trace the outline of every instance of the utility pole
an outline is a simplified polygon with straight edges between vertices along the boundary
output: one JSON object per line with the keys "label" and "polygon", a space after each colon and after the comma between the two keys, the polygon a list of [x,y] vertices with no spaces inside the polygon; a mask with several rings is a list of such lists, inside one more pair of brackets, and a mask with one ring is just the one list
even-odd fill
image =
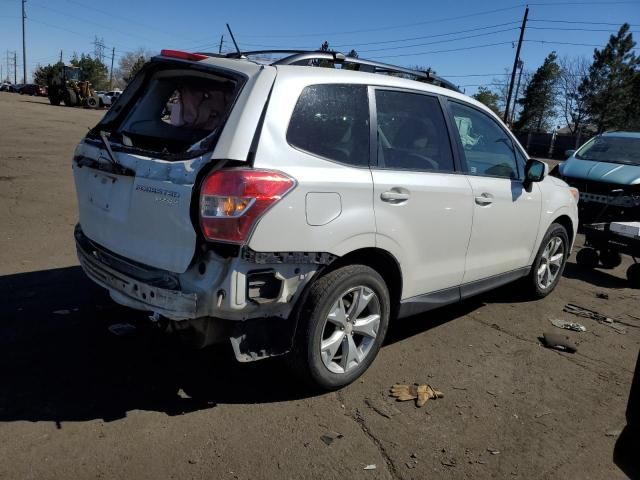
{"label": "utility pole", "polygon": [[62,63],[63,63],[63,51],[61,48],[60,53],[60,58],[59,62]]}
{"label": "utility pole", "polygon": [[14,63],[13,67],[14,71],[14,84],[17,84],[17,53],[18,52],[14,51]]}
{"label": "utility pole", "polygon": [[511,74],[511,78],[508,90],[507,100],[503,120],[504,118],[505,123],[509,120],[509,110],[515,79],[518,63],[520,59],[520,53],[529,12],[529,8],[526,7],[523,19],[515,57],[513,67]]}
{"label": "utility pole", "polygon": [[113,47],[112,50],[111,67],[110,72],[109,85],[110,89],[113,88],[112,85],[113,73],[113,69],[115,53],[115,47]]}
{"label": "utility pole", "polygon": [[224,36],[222,34],[221,37],[219,45],[219,54],[221,54],[222,47],[223,43]]}
{"label": "utility pole", "polygon": [[517,101],[520,87],[522,74],[523,72],[524,62],[520,60],[518,63],[519,72],[518,77],[515,93],[514,100],[513,108],[511,112],[511,123],[512,125],[515,119],[516,107],[516,105]]}
{"label": "utility pole", "polygon": [[27,69],[26,52],[25,29],[25,21],[26,17],[25,8],[25,4],[27,0],[22,0],[22,32],[23,54],[23,83],[27,83]]}

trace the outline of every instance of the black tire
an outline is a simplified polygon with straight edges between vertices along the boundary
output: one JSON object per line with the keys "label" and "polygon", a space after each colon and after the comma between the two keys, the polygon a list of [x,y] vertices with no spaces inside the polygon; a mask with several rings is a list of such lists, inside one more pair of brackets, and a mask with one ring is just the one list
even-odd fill
{"label": "black tire", "polygon": [[604,250],[600,252],[599,257],[600,262],[604,268],[611,269],[615,268],[622,263],[622,256],[619,252],[615,251],[608,250]]}
{"label": "black tire", "polygon": [[[549,228],[542,241],[540,247],[533,263],[531,271],[526,282],[529,295],[533,298],[538,299],[544,298],[554,290],[562,275],[568,257],[569,247],[568,235],[565,227],[557,223],[553,223]],[[562,241],[563,255],[561,262],[553,280],[547,286],[542,286],[538,273],[543,264],[545,250],[553,238],[558,238]]]}
{"label": "black tire", "polygon": [[599,264],[599,257],[598,252],[594,249],[589,247],[585,247],[578,252],[576,256],[576,261],[578,265],[582,267],[591,269],[596,268]]}
{"label": "black tire", "polygon": [[71,107],[77,106],[79,104],[79,100],[77,95],[75,91],[69,88],[66,91],[65,95],[64,100],[65,105]]}
{"label": "black tire", "polygon": [[[310,286],[309,290],[301,300],[303,303],[297,311],[297,330],[292,352],[289,357],[290,363],[296,374],[305,382],[323,390],[336,390],[351,383],[363,374],[375,358],[384,340],[388,327],[390,311],[390,299],[388,289],[382,277],[372,268],[362,265],[349,265],[332,271],[319,278]],[[325,332],[325,325],[332,326],[327,323],[331,308],[352,288],[363,287],[372,291],[377,297],[376,308],[379,308],[380,321],[375,338],[370,341],[370,349],[361,361],[341,373],[332,372],[322,359],[320,346]],[[343,334],[336,328],[333,335],[343,335],[341,345],[348,341],[347,332]],[[365,337],[361,336],[359,341],[364,341]],[[358,341],[357,333],[353,338]],[[342,353],[342,346],[337,350]]]}
{"label": "black tire", "polygon": [[55,106],[59,106],[61,102],[60,98],[51,96],[49,98],[50,104]]}
{"label": "black tire", "polygon": [[633,288],[640,288],[640,264],[636,263],[630,266],[627,270],[626,275]]}

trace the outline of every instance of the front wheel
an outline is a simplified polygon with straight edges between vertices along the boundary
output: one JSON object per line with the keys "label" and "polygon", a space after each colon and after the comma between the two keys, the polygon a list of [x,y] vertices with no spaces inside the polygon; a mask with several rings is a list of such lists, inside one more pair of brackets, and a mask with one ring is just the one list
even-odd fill
{"label": "front wheel", "polygon": [[569,244],[567,231],[564,226],[555,223],[551,225],[544,238],[532,266],[531,272],[528,278],[528,285],[531,295],[535,298],[544,298],[554,290],[563,272],[569,252]]}
{"label": "front wheel", "polygon": [[312,284],[304,302],[298,313],[298,326],[296,338],[291,358],[292,365],[299,375],[317,387],[327,390],[334,390],[349,384],[355,380],[370,366],[377,354],[384,340],[388,326],[390,309],[390,299],[388,289],[383,279],[375,270],[363,265],[350,265],[332,271],[321,277]]}

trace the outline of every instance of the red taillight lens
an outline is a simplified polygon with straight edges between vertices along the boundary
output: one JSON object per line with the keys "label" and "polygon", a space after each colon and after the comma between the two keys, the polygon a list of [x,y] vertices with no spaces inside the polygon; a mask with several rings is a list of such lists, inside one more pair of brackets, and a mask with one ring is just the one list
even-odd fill
{"label": "red taillight lens", "polygon": [[200,61],[208,58],[208,56],[206,55],[175,50],[163,49],[159,55],[172,58],[176,58],[184,60],[195,61]]}
{"label": "red taillight lens", "polygon": [[214,241],[221,241],[241,244],[246,242],[253,227],[265,211],[280,199],[295,186],[295,180],[279,172],[264,170],[242,169],[218,170],[206,177],[202,185],[200,195],[200,223],[202,231],[206,239]]}

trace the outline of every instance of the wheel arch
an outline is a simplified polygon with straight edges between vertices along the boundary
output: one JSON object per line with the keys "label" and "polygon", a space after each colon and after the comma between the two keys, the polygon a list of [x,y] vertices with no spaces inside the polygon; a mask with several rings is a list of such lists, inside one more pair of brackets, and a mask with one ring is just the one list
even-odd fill
{"label": "wheel arch", "polygon": [[402,293],[403,283],[402,270],[398,261],[395,256],[386,250],[374,247],[367,247],[352,251],[338,258],[322,271],[321,276],[339,268],[349,265],[358,264],[367,266],[378,272],[385,282],[389,291],[391,303],[391,318],[397,315]]}
{"label": "wheel arch", "polygon": [[572,246],[574,241],[574,227],[573,222],[569,216],[565,214],[563,214],[558,217],[554,219],[552,223],[557,223],[561,225],[566,229],[569,241],[569,245]]}

